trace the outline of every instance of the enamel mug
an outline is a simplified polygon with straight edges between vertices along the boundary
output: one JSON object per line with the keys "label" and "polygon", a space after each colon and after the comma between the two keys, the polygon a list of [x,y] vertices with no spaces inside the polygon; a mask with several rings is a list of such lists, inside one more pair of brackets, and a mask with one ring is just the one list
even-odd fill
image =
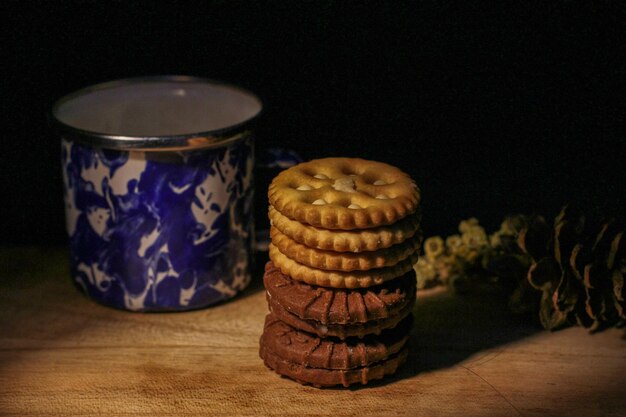
{"label": "enamel mug", "polygon": [[78,287],[94,300],[110,306],[133,311],[176,311],[200,308],[233,297],[250,283],[254,241],[253,192],[254,142],[252,123],[261,112],[262,104],[256,96],[240,88],[199,78],[180,76],[167,76],[120,80],[101,84],[78,91],[59,100],[53,108],[52,117],[62,139],[62,164],[67,232],[69,237],[71,275]]}

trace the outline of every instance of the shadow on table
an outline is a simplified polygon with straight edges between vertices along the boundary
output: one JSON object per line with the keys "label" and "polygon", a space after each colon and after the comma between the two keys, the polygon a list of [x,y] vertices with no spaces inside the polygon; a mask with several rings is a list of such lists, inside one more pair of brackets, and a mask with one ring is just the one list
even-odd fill
{"label": "shadow on table", "polygon": [[[451,367],[483,351],[527,337],[543,330],[527,317],[522,318],[511,313],[506,304],[506,299],[498,289],[493,287],[475,288],[470,294],[455,295],[443,289],[430,290],[418,293],[418,301],[414,309],[415,322],[410,337],[409,355],[407,361],[394,376],[368,384],[368,387],[387,384],[425,372]],[[360,389],[359,385],[350,389]]]}

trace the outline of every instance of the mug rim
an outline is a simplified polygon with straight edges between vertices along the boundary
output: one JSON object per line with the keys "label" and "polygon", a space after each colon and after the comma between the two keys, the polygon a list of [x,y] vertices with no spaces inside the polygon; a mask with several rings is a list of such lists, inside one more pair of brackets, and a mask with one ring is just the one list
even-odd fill
{"label": "mug rim", "polygon": [[[251,136],[250,126],[263,112],[263,103],[257,95],[244,88],[228,83],[208,78],[184,75],[157,75],[151,76],[132,77],[103,82],[85,87],[63,96],[54,103],[49,114],[55,129],[67,140],[76,141],[89,146],[120,150],[163,151],[176,151],[222,147]],[[190,133],[170,135],[154,135],[144,136],[111,134],[78,128],[61,121],[57,115],[60,107],[72,99],[94,92],[117,87],[151,82],[200,83],[228,88],[244,94],[257,101],[259,105],[259,109],[256,113],[240,122],[222,128]]]}

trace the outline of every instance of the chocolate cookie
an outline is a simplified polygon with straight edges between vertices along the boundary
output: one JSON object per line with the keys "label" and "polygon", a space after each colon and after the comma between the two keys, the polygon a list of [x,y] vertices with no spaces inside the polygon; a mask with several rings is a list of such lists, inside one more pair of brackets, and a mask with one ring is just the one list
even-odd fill
{"label": "chocolate cookie", "polygon": [[264,284],[270,299],[301,319],[317,321],[322,324],[333,324],[364,323],[374,320],[380,320],[395,316],[409,304],[414,297],[416,284],[414,271],[407,273],[380,286],[376,286],[363,289],[332,289],[311,285],[295,280],[284,274],[270,261],[265,265]]}
{"label": "chocolate cookie", "polygon": [[387,331],[377,337],[370,337],[358,340],[341,341],[331,338],[320,338],[295,329],[287,325],[271,314],[266,317],[264,332],[260,341],[260,355],[266,365],[280,374],[305,384],[309,384],[319,387],[339,385],[346,387],[355,383],[367,384],[371,380],[379,379],[395,372],[398,366],[406,359],[407,353],[406,343],[412,320],[409,316],[395,328]]}
{"label": "chocolate cookie", "polygon": [[405,346],[413,319],[412,315],[408,316],[394,328],[386,330],[376,337],[371,336],[360,339],[348,339],[343,341],[333,338],[321,338],[315,335],[301,331],[288,325],[271,313],[266,316],[264,330],[261,340],[261,346],[271,351],[281,358],[290,362],[300,364],[308,367],[330,369],[351,369],[366,366],[383,360],[397,353]]}
{"label": "chocolate cookie", "polygon": [[378,335],[384,330],[395,327],[403,319],[410,314],[415,300],[415,296],[411,297],[407,305],[393,316],[377,320],[372,320],[365,323],[343,324],[326,324],[313,320],[302,319],[288,311],[284,308],[268,295],[268,305],[271,312],[281,320],[291,326],[322,337],[336,337],[341,339],[345,339],[349,337],[356,337],[361,338],[371,334]]}
{"label": "chocolate cookie", "polygon": [[279,357],[267,349],[261,348],[260,354],[266,366],[274,370],[279,374],[290,378],[302,384],[310,384],[316,387],[330,387],[338,385],[342,385],[346,387],[359,382],[364,385],[373,380],[381,379],[386,376],[394,374],[399,366],[405,362],[408,354],[406,347],[397,354],[390,357],[385,360],[369,366],[346,370],[332,370],[316,368],[312,368],[299,364],[294,364]]}

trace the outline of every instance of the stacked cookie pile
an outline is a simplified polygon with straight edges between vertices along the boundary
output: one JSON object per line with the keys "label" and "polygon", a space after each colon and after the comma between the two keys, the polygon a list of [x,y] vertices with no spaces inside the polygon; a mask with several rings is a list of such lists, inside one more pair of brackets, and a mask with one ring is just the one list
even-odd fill
{"label": "stacked cookie pile", "polygon": [[411,311],[415,300],[415,277],[413,269],[421,241],[419,230],[419,189],[409,176],[398,169],[384,163],[348,158],[326,158],[303,163],[281,172],[271,183],[269,193],[271,229],[270,260],[265,267],[264,280],[270,313],[266,318],[264,331],[260,341],[260,355],[266,365],[282,375],[317,387],[363,383],[394,373],[407,356],[407,340],[412,321]]}

